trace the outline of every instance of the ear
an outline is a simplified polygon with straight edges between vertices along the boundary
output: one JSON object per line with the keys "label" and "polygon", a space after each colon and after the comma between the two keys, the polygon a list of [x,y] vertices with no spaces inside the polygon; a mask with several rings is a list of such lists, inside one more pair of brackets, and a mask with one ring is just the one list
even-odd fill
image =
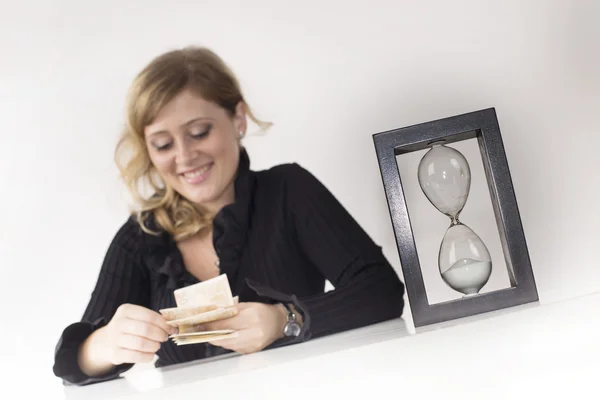
{"label": "ear", "polygon": [[234,119],[234,125],[236,129],[236,133],[242,132],[245,134],[247,130],[247,119],[246,104],[241,100],[236,106],[235,114]]}

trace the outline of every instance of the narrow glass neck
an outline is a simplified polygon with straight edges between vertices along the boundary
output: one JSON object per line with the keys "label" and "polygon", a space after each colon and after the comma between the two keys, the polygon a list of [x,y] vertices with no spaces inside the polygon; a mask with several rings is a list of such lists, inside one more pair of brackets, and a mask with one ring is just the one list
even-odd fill
{"label": "narrow glass neck", "polygon": [[462,224],[459,220],[459,214],[458,214],[454,216],[450,216],[451,222],[451,226],[462,225]]}

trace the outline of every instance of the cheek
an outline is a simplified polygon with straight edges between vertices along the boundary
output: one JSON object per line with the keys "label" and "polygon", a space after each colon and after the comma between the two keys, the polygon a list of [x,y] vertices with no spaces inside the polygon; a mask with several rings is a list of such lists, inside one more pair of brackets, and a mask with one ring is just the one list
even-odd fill
{"label": "cheek", "polygon": [[172,166],[171,157],[165,153],[166,154],[158,154],[155,152],[150,154],[150,159],[156,170],[162,173],[171,172]]}
{"label": "cheek", "polygon": [[218,132],[218,135],[215,135],[213,140],[204,144],[202,150],[216,158],[221,159],[229,159],[234,153],[238,151],[238,146],[236,141],[231,138],[229,132]]}

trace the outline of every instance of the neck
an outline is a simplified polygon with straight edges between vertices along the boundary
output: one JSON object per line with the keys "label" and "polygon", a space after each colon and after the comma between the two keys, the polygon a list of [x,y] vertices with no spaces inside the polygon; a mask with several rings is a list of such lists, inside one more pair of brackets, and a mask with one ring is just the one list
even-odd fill
{"label": "neck", "polygon": [[208,203],[203,203],[201,206],[203,210],[213,216],[217,214],[222,208],[230,204],[234,203],[235,199],[235,191],[234,186],[232,183],[224,192],[219,198],[212,202]]}

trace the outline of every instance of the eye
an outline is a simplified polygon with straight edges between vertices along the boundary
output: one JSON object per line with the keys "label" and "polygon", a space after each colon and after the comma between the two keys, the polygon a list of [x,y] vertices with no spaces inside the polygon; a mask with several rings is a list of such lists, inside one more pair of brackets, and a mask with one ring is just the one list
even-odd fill
{"label": "eye", "polygon": [[172,143],[170,142],[166,142],[168,143],[160,143],[162,144],[153,143],[153,147],[154,146],[156,150],[161,151],[166,150],[171,147]]}
{"label": "eye", "polygon": [[201,130],[200,129],[192,130],[190,134],[191,134],[191,136],[197,139],[203,138],[209,134],[212,128],[212,125],[210,125]]}

